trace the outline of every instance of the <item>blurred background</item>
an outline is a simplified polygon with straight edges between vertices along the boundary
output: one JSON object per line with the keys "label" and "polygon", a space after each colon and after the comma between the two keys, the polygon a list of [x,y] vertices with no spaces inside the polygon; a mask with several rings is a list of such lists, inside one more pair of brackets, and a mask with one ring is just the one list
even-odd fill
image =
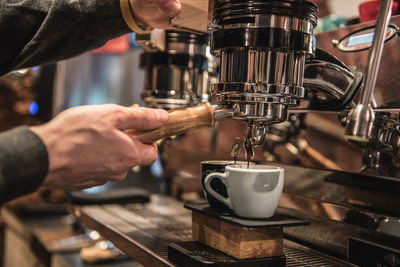
{"label": "blurred background", "polygon": [[[0,132],[22,125],[37,125],[48,121],[60,112],[73,106],[112,103],[128,106],[135,104],[143,107],[145,103],[141,96],[145,85],[145,71],[139,67],[140,56],[144,51],[136,41],[136,37],[134,33],[110,41],[103,47],[71,59],[52,64],[12,72],[0,78]],[[165,193],[179,199],[188,200],[202,197],[199,166],[201,161],[216,159],[231,159],[231,146],[237,137],[246,137],[247,126],[235,120],[224,120],[214,129],[198,129],[159,144],[160,159],[149,167],[139,167],[130,171],[126,180],[121,183],[131,187],[141,187],[152,193]],[[362,167],[361,148],[348,144],[344,138],[344,130],[336,115],[307,114],[307,116],[291,116],[288,122],[276,127],[274,135],[256,149],[256,161],[276,162],[318,168],[326,168],[358,172]],[[370,1],[354,0],[314,0],[319,7],[319,17],[318,26],[315,30],[316,35],[360,22],[359,5]],[[51,211],[66,212],[67,207],[64,192],[42,188],[39,191],[11,202],[6,206],[30,212],[49,208],[48,203],[52,203]],[[116,186],[114,182],[104,186],[87,190],[88,194],[110,190]],[[3,245],[4,224],[0,226],[0,246]],[[306,148],[312,148],[311,152],[303,153]],[[368,17],[360,20],[368,21]]]}

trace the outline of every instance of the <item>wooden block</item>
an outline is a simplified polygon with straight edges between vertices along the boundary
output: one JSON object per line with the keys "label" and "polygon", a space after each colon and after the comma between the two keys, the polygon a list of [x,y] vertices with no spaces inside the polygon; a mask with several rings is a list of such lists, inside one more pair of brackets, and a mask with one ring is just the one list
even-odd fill
{"label": "wooden block", "polygon": [[246,228],[231,224],[210,216],[194,211],[192,213],[192,235],[193,239],[199,242],[239,259],[261,258],[279,256],[283,254],[283,231],[282,227],[258,229],[260,228]]}
{"label": "wooden block", "polygon": [[182,6],[181,12],[178,16],[172,19],[171,24],[175,27],[192,31],[205,33],[207,31],[208,15],[208,8],[209,0],[181,0],[181,8]]}

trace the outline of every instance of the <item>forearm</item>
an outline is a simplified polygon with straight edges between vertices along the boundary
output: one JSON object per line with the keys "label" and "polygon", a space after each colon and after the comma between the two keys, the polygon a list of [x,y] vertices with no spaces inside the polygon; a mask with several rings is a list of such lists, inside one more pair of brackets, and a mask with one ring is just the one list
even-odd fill
{"label": "forearm", "polygon": [[72,57],[103,45],[108,40],[130,32],[121,15],[119,0],[40,0],[9,0],[0,2],[0,34],[3,40],[0,44],[0,75],[7,73],[11,70],[28,67]]}
{"label": "forearm", "polygon": [[46,148],[40,138],[26,127],[20,127],[0,134],[0,205],[7,201],[34,191],[41,185],[48,171],[49,162]]}

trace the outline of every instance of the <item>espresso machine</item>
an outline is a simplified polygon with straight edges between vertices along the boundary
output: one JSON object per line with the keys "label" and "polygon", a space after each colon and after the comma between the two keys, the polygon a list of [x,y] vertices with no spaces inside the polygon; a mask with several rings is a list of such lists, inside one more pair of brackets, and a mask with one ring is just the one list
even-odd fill
{"label": "espresso machine", "polygon": [[233,108],[234,112],[233,118],[248,123],[250,141],[253,146],[260,145],[274,133],[275,127],[293,116],[307,116],[316,112],[323,121],[325,114],[334,115],[343,129],[342,139],[361,150],[362,167],[359,171],[333,170],[329,166],[317,169],[285,165],[285,186],[279,209],[287,213],[311,220],[311,225],[299,228],[286,228],[285,235],[291,239],[326,252],[362,266],[399,266],[400,226],[399,126],[400,91],[398,87],[400,55],[398,51],[400,16],[391,16],[392,1],[381,1],[380,8],[377,21],[352,26],[314,36],[313,30],[317,22],[317,6],[309,1],[213,1],[213,19],[211,39],[211,51],[220,58],[219,82],[212,86],[212,102],[220,106]]}
{"label": "espresso machine", "polygon": [[[349,26],[314,36],[313,31],[317,23],[317,6],[309,0],[266,1],[216,0],[210,2],[213,20],[209,26],[211,51],[219,60],[219,79],[211,87],[211,93],[206,98],[212,103],[212,116],[207,117],[213,127],[216,116],[235,119],[249,125],[248,139],[252,147],[267,143],[295,143],[299,136],[310,134],[310,125],[324,125],[325,121],[335,119],[335,135],[325,128],[318,136],[322,144],[318,149],[333,150],[341,148],[342,154],[331,161],[337,164],[310,168],[301,164],[290,165],[280,161],[271,163],[285,168],[285,184],[277,212],[296,217],[311,224],[283,229],[284,251],[287,266],[400,266],[400,164],[399,160],[400,106],[398,85],[400,74],[399,32],[400,16],[390,16],[392,1],[382,0],[378,20]],[[125,206],[81,208],[74,214],[93,228],[103,230],[104,236],[119,245],[124,252],[149,266],[175,266],[170,260],[168,244],[191,240],[192,217],[182,206],[181,202],[162,196],[154,196],[150,204]],[[155,35],[146,37],[147,47],[140,64],[146,69],[147,84],[145,94],[147,106],[169,108],[193,106],[206,99],[202,90],[198,90],[199,79],[188,85],[184,77],[200,77],[205,71],[195,61],[174,61],[178,51],[206,51],[194,47],[202,47],[208,42],[194,36],[180,39],[176,31],[165,31],[157,44]],[[206,257],[209,250],[179,246],[175,251],[181,249],[179,256],[195,259]],[[355,162],[359,160],[362,167],[357,170],[341,167],[340,161]],[[155,57],[146,53],[159,53],[160,48],[165,54]],[[162,78],[161,68],[173,79]],[[346,154],[352,147],[356,156]],[[171,47],[164,41],[171,40]],[[188,76],[193,69],[195,76]]]}
{"label": "espresso machine", "polygon": [[[211,26],[211,52],[219,58],[219,81],[211,86],[211,101],[215,110],[232,110],[231,117],[249,125],[248,138],[251,146],[257,146],[273,135],[277,125],[293,120],[293,116],[307,116],[314,113],[320,114],[320,121],[327,114],[336,116],[343,129],[343,140],[362,151],[360,156],[363,166],[359,171],[334,170],[337,164],[328,164],[321,169],[284,165],[286,181],[280,207],[286,213],[306,218],[312,221],[311,226],[304,226],[302,230],[288,228],[285,234],[291,238],[343,258],[347,258],[357,264],[373,261],[380,262],[380,252],[384,247],[389,255],[398,255],[400,226],[399,221],[400,211],[396,203],[400,203],[399,148],[399,91],[397,87],[399,57],[397,50],[399,16],[390,17],[392,1],[382,1],[377,21],[351,26],[314,37],[313,30],[317,22],[317,6],[309,1],[218,1],[212,1],[213,19]],[[356,256],[359,250],[367,247],[372,251],[370,258]]]}

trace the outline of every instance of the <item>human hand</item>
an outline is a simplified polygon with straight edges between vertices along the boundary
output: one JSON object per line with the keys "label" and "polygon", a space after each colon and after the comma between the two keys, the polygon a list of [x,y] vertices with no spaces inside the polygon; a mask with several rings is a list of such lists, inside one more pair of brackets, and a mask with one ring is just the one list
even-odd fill
{"label": "human hand", "polygon": [[168,121],[168,113],[164,110],[144,108],[131,108],[110,104],[103,105],[83,106],[69,109],[61,113],[48,123],[30,128],[42,139],[47,148],[49,156],[49,171],[42,185],[51,187],[72,190],[81,189],[104,184],[108,181],[118,181],[123,179],[130,168],[139,165],[149,165],[157,159],[157,148],[155,144],[147,145],[133,139],[123,132],[127,129],[144,130],[150,130],[158,128]]}
{"label": "human hand", "polygon": [[130,2],[135,18],[141,22],[153,28],[158,28],[163,29],[169,27],[170,18],[174,17],[178,15],[181,9],[180,0],[130,0]]}

